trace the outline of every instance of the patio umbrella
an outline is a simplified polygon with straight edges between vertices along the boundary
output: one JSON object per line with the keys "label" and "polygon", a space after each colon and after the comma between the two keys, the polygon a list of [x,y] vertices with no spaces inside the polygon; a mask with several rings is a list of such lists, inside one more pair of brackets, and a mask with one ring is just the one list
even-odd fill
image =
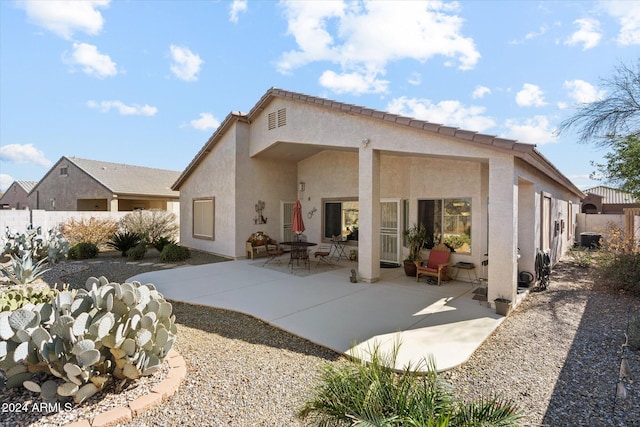
{"label": "patio umbrella", "polygon": [[298,240],[300,235],[305,231],[305,227],[302,215],[302,209],[300,201],[297,199],[293,211],[293,215],[292,230],[296,235]]}

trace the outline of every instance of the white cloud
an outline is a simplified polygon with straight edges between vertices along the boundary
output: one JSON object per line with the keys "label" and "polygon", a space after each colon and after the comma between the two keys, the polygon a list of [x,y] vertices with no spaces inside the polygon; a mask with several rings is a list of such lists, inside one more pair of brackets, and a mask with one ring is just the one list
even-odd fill
{"label": "white cloud", "polygon": [[491,94],[491,89],[485,86],[478,85],[476,87],[472,93],[472,98],[475,99],[480,99],[484,97],[486,95]]}
{"label": "white cloud", "polygon": [[577,103],[581,104],[594,102],[604,97],[607,91],[603,90],[599,90],[594,86],[587,82],[582,80],[573,80],[571,81],[565,81],[563,86],[567,89],[569,97]]}
{"label": "white cloud", "polygon": [[153,107],[146,104],[142,106],[137,104],[127,105],[120,101],[104,101],[100,102],[92,101],[88,101],[87,106],[91,108],[100,110],[102,112],[108,112],[112,109],[116,109],[121,115],[135,115],[152,116],[156,114],[158,110],[156,107]]}
{"label": "white cloud", "polygon": [[618,44],[623,45],[636,45],[640,44],[640,2],[635,1],[608,1],[601,1],[600,4],[611,16],[618,19],[620,26],[620,30],[617,39]]}
{"label": "white cloud", "polygon": [[200,118],[189,121],[190,126],[196,129],[201,130],[210,130],[218,128],[220,124],[219,120],[216,119],[212,114],[208,113],[200,113]]}
{"label": "white cloud", "polygon": [[6,191],[11,184],[15,181],[13,177],[7,174],[0,174],[0,192],[2,192]]}
{"label": "white cloud", "polygon": [[[371,73],[384,75],[389,62],[408,59],[424,62],[438,55],[457,62],[458,68],[465,70],[473,68],[481,57],[472,38],[463,36],[462,31],[463,20],[455,14],[459,8],[459,3],[418,1],[392,2],[373,1],[369,2],[351,2],[283,1],[283,5],[288,22],[288,32],[295,38],[298,48],[284,53],[277,65],[280,72],[286,74],[297,68],[312,62],[324,61],[339,64],[341,71],[332,71],[325,76],[349,76],[356,86],[353,91],[361,90],[362,81],[378,81],[378,76]],[[339,85],[342,91],[349,91],[348,86]],[[364,75],[361,79],[353,79],[354,74]],[[336,80],[328,77],[330,83]]]}
{"label": "white cloud", "polygon": [[505,126],[508,128],[507,137],[515,139],[522,142],[531,143],[541,145],[557,142],[558,138],[554,129],[550,129],[550,122],[546,116],[535,116],[522,121],[520,121],[513,119],[506,121]]}
{"label": "white cloud", "polygon": [[72,0],[68,1],[50,0],[45,1],[39,0],[29,0],[16,3],[21,7],[24,8],[30,20],[37,25],[48,30],[65,39],[70,40],[75,32],[82,32],[91,35],[97,35],[102,29],[104,20],[98,8],[106,8],[109,4],[111,0],[90,0],[82,1]]}
{"label": "white cloud", "polygon": [[112,61],[109,56],[99,52],[96,46],[85,43],[73,43],[73,52],[69,55],[64,55],[63,60],[68,64],[74,66],[80,66],[85,74],[99,78],[111,77],[118,74],[116,63]]}
{"label": "white cloud", "polygon": [[323,72],[318,81],[322,86],[332,90],[337,93],[353,93],[357,94],[370,93],[385,93],[388,89],[389,81],[377,79],[375,73],[362,74],[357,72],[337,74],[331,70]]}
{"label": "white cloud", "polygon": [[525,83],[520,91],[516,95],[516,102],[518,106],[533,106],[540,107],[546,105],[546,103],[544,100],[544,94],[542,90],[536,85],[528,83]]}
{"label": "white cloud", "polygon": [[602,37],[599,21],[591,18],[583,18],[573,22],[579,26],[579,30],[572,34],[564,43],[571,46],[579,44],[583,44],[583,51],[597,46]]}
{"label": "white cloud", "polygon": [[387,106],[387,112],[415,118],[449,126],[459,127],[463,129],[482,132],[495,126],[495,121],[491,118],[483,115],[485,108],[477,106],[465,106],[458,101],[452,100],[447,100],[434,104],[429,99],[420,99],[401,97],[392,100]]}
{"label": "white cloud", "polygon": [[412,85],[420,85],[422,81],[422,77],[420,73],[415,72],[411,74],[407,80],[408,83]]}
{"label": "white cloud", "polygon": [[32,145],[34,144],[9,144],[7,145],[0,146],[0,160],[14,163],[23,164],[29,163],[39,165],[45,167],[49,167],[53,164],[45,156],[43,151],[39,150]]}
{"label": "white cloud", "polygon": [[200,72],[201,66],[204,62],[199,55],[195,54],[188,48],[179,46],[171,45],[170,47],[172,63],[170,67],[172,73],[178,78],[185,81],[196,81],[198,77],[197,74]]}
{"label": "white cloud", "polygon": [[230,8],[230,16],[229,20],[234,23],[237,23],[238,21],[239,14],[242,12],[246,12],[248,8],[247,1],[248,0],[234,0],[231,5]]}

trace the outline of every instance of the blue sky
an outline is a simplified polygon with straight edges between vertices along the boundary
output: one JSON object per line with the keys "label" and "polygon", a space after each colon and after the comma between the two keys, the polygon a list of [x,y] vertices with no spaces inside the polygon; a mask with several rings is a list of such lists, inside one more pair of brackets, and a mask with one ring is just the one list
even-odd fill
{"label": "blue sky", "polygon": [[592,145],[577,144],[575,133],[555,134],[558,124],[575,112],[575,105],[603,97],[602,78],[609,78],[619,63],[631,65],[640,58],[640,1],[462,1],[458,2],[388,1],[108,1],[0,1],[0,192],[16,180],[39,180],[62,155],[182,171],[230,110],[247,112],[271,86],[536,144],[539,150],[581,189],[601,184],[589,179],[591,160],[599,160],[606,153]]}

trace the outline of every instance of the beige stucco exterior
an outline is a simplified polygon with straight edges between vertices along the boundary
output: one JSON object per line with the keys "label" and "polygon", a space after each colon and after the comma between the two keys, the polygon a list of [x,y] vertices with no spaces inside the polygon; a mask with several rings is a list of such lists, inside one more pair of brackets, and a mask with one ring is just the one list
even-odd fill
{"label": "beige stucco exterior", "polygon": [[[177,214],[179,210],[179,195],[155,194],[145,193],[142,187],[139,192],[135,191],[123,192],[110,188],[97,178],[81,168],[76,163],[78,159],[71,160],[63,156],[35,186],[29,195],[29,202],[32,208],[53,211],[131,211],[140,209],[147,210],[153,209],[170,211]],[[133,189],[136,184],[135,173],[131,178]],[[124,168],[138,168],[134,166],[120,165]],[[112,173],[119,174],[118,170]]]}
{"label": "beige stucco exterior", "polygon": [[[564,220],[564,227],[549,237],[551,257],[556,261],[574,239],[567,225],[576,223],[568,217],[578,212],[567,207],[579,202],[581,193],[530,145],[459,130],[275,89],[268,92],[249,114],[231,113],[172,187],[181,193],[181,241],[184,245],[234,258],[245,257],[244,241],[254,231],[263,231],[278,240],[282,239],[282,204],[300,199],[306,228],[304,233],[309,241],[323,243],[322,200],[356,198],[359,203],[359,240],[348,247],[358,251],[358,275],[364,281],[376,281],[380,274],[380,200],[407,201],[409,223],[416,222],[419,199],[471,198],[471,254],[452,254],[452,261],[473,262],[478,268],[488,252],[489,301],[499,296],[515,299],[518,270],[533,271],[535,253],[542,245],[541,233],[542,197],[551,198],[550,222]],[[215,197],[215,237],[212,241],[192,237],[193,216],[192,207],[193,199]],[[266,224],[254,224],[254,207],[258,200],[265,201]]]}

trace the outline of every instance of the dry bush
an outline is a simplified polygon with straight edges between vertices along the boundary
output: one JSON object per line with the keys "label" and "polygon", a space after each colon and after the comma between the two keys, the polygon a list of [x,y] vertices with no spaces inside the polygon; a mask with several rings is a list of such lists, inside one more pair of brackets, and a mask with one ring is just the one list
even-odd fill
{"label": "dry bush", "polygon": [[178,237],[179,226],[176,221],[176,215],[171,212],[159,210],[141,210],[128,213],[121,221],[121,227],[126,231],[138,234],[143,237],[148,244],[153,244],[158,241],[161,237],[165,237],[169,239],[174,239]]}
{"label": "dry bush", "polygon": [[83,218],[79,220],[74,218],[68,220],[62,224],[61,229],[62,234],[70,241],[71,245],[79,243],[90,243],[103,248],[104,244],[111,239],[118,230],[118,222],[112,219],[101,219],[92,217],[88,219]]}
{"label": "dry bush", "polygon": [[615,289],[621,290],[635,294],[640,296],[640,248],[636,245],[632,236],[626,236],[624,230],[612,222],[607,225],[607,231],[606,236],[603,240],[602,248],[598,257],[599,275],[601,280]]}

